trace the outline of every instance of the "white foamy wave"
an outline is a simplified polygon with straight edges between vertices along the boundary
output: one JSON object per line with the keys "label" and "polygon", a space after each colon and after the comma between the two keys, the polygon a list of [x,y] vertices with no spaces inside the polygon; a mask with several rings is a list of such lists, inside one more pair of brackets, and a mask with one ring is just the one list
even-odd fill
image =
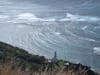
{"label": "white foamy wave", "polygon": [[[21,13],[17,15],[16,16],[13,20],[15,22],[28,22],[41,21],[54,21],[52,22],[56,21],[63,21],[61,22],[66,21],[81,21],[94,22],[100,21],[100,18],[99,17],[85,16],[79,15],[75,15],[68,13],[67,13],[65,18],[62,18],[59,20],[58,19],[53,17],[51,18],[45,17],[47,18],[41,18],[32,13]],[[8,18],[8,16],[0,15],[0,18]],[[12,22],[11,20],[10,22]],[[58,17],[59,17],[59,16],[58,15]],[[83,29],[84,29],[84,28],[83,27]]]}
{"label": "white foamy wave", "polygon": [[100,53],[100,47],[95,47],[93,48],[94,52],[95,53],[99,55]]}
{"label": "white foamy wave", "polygon": [[86,30],[88,26],[84,26],[83,28],[82,26],[82,30]]}
{"label": "white foamy wave", "polygon": [[84,21],[93,22],[100,21],[100,18],[98,17],[88,16],[76,15],[75,15],[68,13],[66,14],[66,18],[60,19],[60,21]]}
{"label": "white foamy wave", "polygon": [[61,33],[59,32],[55,32],[56,35],[61,35]]}
{"label": "white foamy wave", "polygon": [[40,19],[40,21],[56,21],[56,19],[52,18],[50,19]]}
{"label": "white foamy wave", "polygon": [[36,21],[41,19],[39,18],[33,14],[31,13],[22,13],[18,15],[17,14],[17,19],[22,19],[23,21],[23,19],[27,20],[31,20],[34,21],[35,20]]}
{"label": "white foamy wave", "polygon": [[29,22],[38,21],[56,21],[56,19],[54,18],[40,18],[35,15],[31,13],[22,13],[18,15],[17,16],[17,21],[20,20],[23,22],[24,21],[31,21]]}

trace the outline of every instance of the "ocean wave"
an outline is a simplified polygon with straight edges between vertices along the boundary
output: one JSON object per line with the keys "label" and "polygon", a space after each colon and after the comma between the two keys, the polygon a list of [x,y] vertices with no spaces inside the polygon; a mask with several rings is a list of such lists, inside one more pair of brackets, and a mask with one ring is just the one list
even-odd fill
{"label": "ocean wave", "polygon": [[56,19],[54,18],[40,18],[35,15],[36,14],[30,13],[22,13],[18,15],[17,14],[17,19],[24,20],[34,21],[32,22],[36,21],[56,21]]}
{"label": "ocean wave", "polygon": [[73,21],[86,22],[84,21],[89,22],[95,22],[100,21],[100,18],[99,17],[91,16],[75,15],[77,14],[66,13],[66,14],[65,18],[60,18],[60,16],[55,17],[57,18],[53,17],[49,18],[49,17],[42,18],[37,16],[33,13],[20,13],[18,14],[13,16],[1,15],[0,14],[0,18],[5,18],[3,19],[8,18],[13,18],[8,21],[8,22],[19,23],[25,23],[23,22],[27,23],[31,22],[30,23],[37,21],[46,22],[44,21],[50,22],[54,22],[58,21],[62,22],[67,21]]}
{"label": "ocean wave", "polygon": [[75,15],[70,13],[66,13],[66,18],[60,19],[60,21],[81,21],[94,22],[100,21],[100,18],[99,17],[87,16],[79,15]]}
{"label": "ocean wave", "polygon": [[95,47],[93,48],[94,52],[95,53],[99,55],[100,55],[100,47]]}
{"label": "ocean wave", "polygon": [[86,26],[82,27],[82,30],[86,30],[88,27],[89,26]]}
{"label": "ocean wave", "polygon": [[23,19],[35,21],[40,20],[40,18],[39,18],[33,14],[31,13],[22,13],[17,15],[17,19]]}

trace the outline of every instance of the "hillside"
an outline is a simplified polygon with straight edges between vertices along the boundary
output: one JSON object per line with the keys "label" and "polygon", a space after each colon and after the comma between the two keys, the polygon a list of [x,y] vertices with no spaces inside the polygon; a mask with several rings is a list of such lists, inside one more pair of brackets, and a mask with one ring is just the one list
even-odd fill
{"label": "hillside", "polygon": [[[14,63],[13,66],[15,63],[15,67],[16,65],[21,67],[22,70],[24,66],[25,67],[28,67],[33,69],[36,70],[40,67],[43,62],[44,64],[45,58],[43,56],[33,55],[30,54],[24,50],[16,47],[14,47],[10,45],[6,44],[2,42],[0,42],[0,62],[1,64],[6,63]],[[35,68],[32,68],[33,67]]]}
{"label": "hillside", "polygon": [[[28,53],[28,52],[23,49],[16,47],[10,45],[2,42],[0,42],[0,75],[100,75],[96,73],[91,70],[90,67],[82,65],[83,64],[75,64],[67,61],[61,60],[60,60],[56,63],[46,61],[48,60],[43,56],[33,55]],[[66,63],[69,63],[69,65],[64,64]]]}

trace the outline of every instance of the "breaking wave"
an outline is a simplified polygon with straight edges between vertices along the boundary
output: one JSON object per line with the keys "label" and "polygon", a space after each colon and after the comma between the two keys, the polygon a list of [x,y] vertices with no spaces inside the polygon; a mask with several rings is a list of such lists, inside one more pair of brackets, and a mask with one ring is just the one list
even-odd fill
{"label": "breaking wave", "polygon": [[81,21],[94,22],[100,21],[100,18],[99,17],[87,16],[76,15],[69,13],[67,13],[66,16],[67,17],[60,20],[61,21]]}
{"label": "breaking wave", "polygon": [[93,50],[94,48],[94,53],[98,54],[99,56],[100,54],[100,47],[94,47]]}

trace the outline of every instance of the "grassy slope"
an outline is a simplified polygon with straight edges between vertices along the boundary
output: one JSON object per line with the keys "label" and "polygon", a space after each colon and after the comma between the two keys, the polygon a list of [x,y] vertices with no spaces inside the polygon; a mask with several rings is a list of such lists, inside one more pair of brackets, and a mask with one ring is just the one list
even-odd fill
{"label": "grassy slope", "polygon": [[6,44],[2,42],[0,42],[0,62],[1,64],[6,63],[14,63],[15,65],[13,66],[20,66],[20,68],[24,70],[25,69],[28,67],[28,68],[34,70],[32,69],[37,70],[39,69],[37,68],[40,68],[42,63],[44,63],[45,59],[43,56],[33,55],[30,54],[24,50],[16,47],[14,47],[10,45]]}
{"label": "grassy slope", "polygon": [[[83,66],[83,67],[84,68],[80,70],[79,68],[80,68],[79,64],[75,64],[71,63],[70,64],[68,67],[64,66],[62,66],[60,65],[64,63],[61,61],[60,61],[56,64],[51,63],[47,63],[45,64],[46,59],[44,58],[46,57],[35,55],[30,54],[24,50],[16,47],[14,47],[8,44],[6,44],[2,42],[0,42],[0,75],[99,75],[89,69],[88,70],[88,72],[85,70],[84,69],[88,68],[86,66],[85,68],[82,64],[81,66]],[[85,73],[86,71],[87,73]]]}

